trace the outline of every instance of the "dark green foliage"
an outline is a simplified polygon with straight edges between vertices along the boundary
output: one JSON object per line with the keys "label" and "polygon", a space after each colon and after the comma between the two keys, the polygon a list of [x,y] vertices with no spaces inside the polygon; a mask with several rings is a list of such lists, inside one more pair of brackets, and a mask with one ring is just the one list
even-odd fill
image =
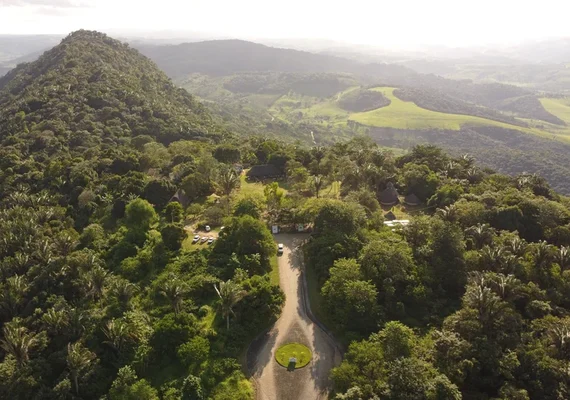
{"label": "dark green foliage", "polygon": [[174,194],[176,190],[175,186],[168,180],[163,179],[161,180],[154,180],[149,182],[145,187],[142,194],[143,198],[153,205],[157,211],[162,210],[167,204]]}
{"label": "dark green foliage", "polygon": [[167,249],[172,251],[176,251],[180,249],[183,241],[187,236],[186,232],[182,226],[175,224],[166,224],[160,231],[163,242]]}
{"label": "dark green foliage", "polygon": [[[269,259],[276,252],[275,243],[269,230],[265,224],[249,215],[232,218],[221,233],[219,238],[216,242],[212,252],[213,259],[216,266],[225,269],[224,275],[229,276],[233,276],[233,271],[228,269],[225,261],[235,255],[246,268],[250,274],[261,274],[269,269]],[[258,262],[253,262],[256,257],[260,258]]]}
{"label": "dark green foliage", "polygon": [[390,101],[380,92],[369,90],[357,89],[350,92],[342,96],[342,97],[339,101],[339,105],[342,109],[353,112],[365,112],[390,105]]}
{"label": "dark green foliage", "polygon": [[241,154],[239,149],[232,145],[227,144],[223,144],[216,147],[213,153],[214,158],[220,162],[230,164],[239,162],[241,158]]}
{"label": "dark green foliage", "polygon": [[244,197],[238,201],[234,209],[234,215],[237,217],[247,215],[257,219],[261,216],[261,210],[262,206],[261,202],[257,199],[253,197]]}
{"label": "dark green foliage", "polygon": [[402,172],[402,184],[405,189],[405,194],[415,194],[420,200],[425,202],[435,194],[439,181],[437,175],[426,165],[407,164]]}
{"label": "dark green foliage", "polygon": [[182,391],[182,400],[203,400],[205,397],[201,383],[200,378],[193,375],[189,375],[183,382]]}

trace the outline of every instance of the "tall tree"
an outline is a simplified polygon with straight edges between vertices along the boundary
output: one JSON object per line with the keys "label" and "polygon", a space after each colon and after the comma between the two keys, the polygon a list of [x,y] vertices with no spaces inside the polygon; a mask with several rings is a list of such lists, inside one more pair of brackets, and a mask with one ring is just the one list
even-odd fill
{"label": "tall tree", "polygon": [[4,325],[3,330],[3,338],[0,342],[0,346],[9,354],[13,356],[19,366],[21,366],[27,363],[29,359],[29,351],[38,342],[35,334],[28,331],[28,329],[22,325],[20,320],[14,320]]}
{"label": "tall tree", "polygon": [[224,282],[220,282],[219,285],[214,284],[214,287],[218,295],[220,300],[219,305],[221,313],[225,317],[227,330],[229,330],[230,318],[230,314],[235,315],[233,308],[237,303],[245,297],[247,293],[243,290],[241,286],[231,280]]}
{"label": "tall tree", "polygon": [[93,363],[96,358],[95,354],[87,349],[81,343],[77,342],[73,344],[69,343],[67,349],[67,359],[66,357],[67,366],[70,372],[76,394],[79,395],[79,384],[78,382],[84,371],[88,369]]}

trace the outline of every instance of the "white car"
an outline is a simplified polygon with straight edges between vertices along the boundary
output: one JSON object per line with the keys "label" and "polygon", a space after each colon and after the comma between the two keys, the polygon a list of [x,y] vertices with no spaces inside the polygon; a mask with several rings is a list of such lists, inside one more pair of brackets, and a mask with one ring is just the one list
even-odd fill
{"label": "white car", "polygon": [[210,232],[211,231],[211,227],[208,225],[206,225],[205,228],[206,232]]}
{"label": "white car", "polygon": [[208,240],[208,244],[212,244],[213,243],[215,239],[212,237],[211,236]]}
{"label": "white car", "polygon": [[283,254],[284,246],[284,245],[280,243],[281,244],[278,244],[278,252],[279,256],[281,254]]}
{"label": "white car", "polygon": [[193,239],[192,243],[196,243],[200,240],[200,236],[199,235],[195,235]]}
{"label": "white car", "polygon": [[208,237],[205,236],[201,238],[201,243],[206,243],[208,241]]}

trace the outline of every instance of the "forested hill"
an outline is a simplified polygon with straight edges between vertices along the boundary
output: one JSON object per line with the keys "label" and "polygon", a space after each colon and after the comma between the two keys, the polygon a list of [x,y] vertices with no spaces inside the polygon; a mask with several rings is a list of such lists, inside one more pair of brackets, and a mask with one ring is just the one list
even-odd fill
{"label": "forested hill", "polygon": [[[269,47],[261,44],[240,40],[217,40],[164,46],[143,45],[138,47],[139,50],[157,63],[161,69],[171,76],[184,76],[190,73],[195,72],[213,75],[226,75],[238,72],[255,71],[315,72],[353,72],[360,68],[361,64],[350,60],[332,56],[315,54],[302,51]],[[407,71],[407,68],[399,66],[397,68]]]}
{"label": "forested hill", "polygon": [[207,111],[186,91],[175,87],[168,77],[156,67],[154,63],[129,46],[100,33],[87,31],[77,31],[68,36],[57,46],[45,53],[35,62],[23,64],[0,79],[0,130],[3,139],[11,133],[63,138],[71,144],[82,142],[87,147],[107,137],[112,139],[147,134],[163,142],[214,135],[222,131],[212,121]]}

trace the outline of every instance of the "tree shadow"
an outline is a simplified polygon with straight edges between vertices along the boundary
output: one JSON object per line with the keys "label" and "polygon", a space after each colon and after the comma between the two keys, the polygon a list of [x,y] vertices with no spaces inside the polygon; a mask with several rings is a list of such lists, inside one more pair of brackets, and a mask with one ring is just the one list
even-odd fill
{"label": "tree shadow", "polygon": [[275,345],[278,334],[278,330],[272,327],[268,330],[253,340],[248,349],[246,357],[247,369],[250,376],[259,376],[268,364],[273,361],[272,358],[272,352],[271,350]]}

